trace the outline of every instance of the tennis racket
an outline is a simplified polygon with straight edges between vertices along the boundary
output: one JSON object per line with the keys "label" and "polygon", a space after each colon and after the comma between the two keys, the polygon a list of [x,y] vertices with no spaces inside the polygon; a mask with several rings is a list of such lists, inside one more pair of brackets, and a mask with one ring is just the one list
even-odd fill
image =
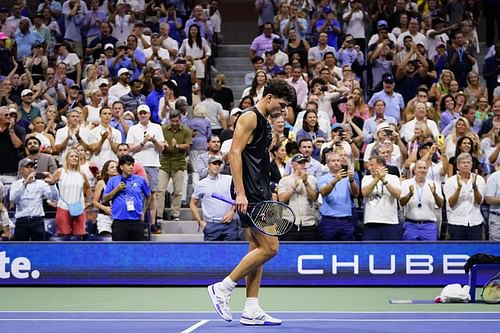
{"label": "tennis racket", "polygon": [[[278,236],[286,234],[291,229],[295,222],[295,215],[292,209],[288,206],[280,202],[274,201],[263,201],[252,205],[253,207],[250,213],[246,213],[247,216],[252,222],[257,229],[265,234],[272,236]],[[222,195],[216,193],[212,193],[212,197],[232,205],[235,205],[235,201]]]}

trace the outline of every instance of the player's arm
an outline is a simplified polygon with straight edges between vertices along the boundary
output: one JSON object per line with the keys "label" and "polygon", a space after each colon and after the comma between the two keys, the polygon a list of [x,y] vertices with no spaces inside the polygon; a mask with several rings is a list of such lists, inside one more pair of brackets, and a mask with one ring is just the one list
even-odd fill
{"label": "player's arm", "polygon": [[241,212],[246,212],[248,204],[243,183],[242,168],[242,153],[250,139],[256,126],[257,119],[255,113],[249,112],[243,115],[238,119],[234,133],[231,148],[228,154],[231,167],[231,171],[233,179],[236,195],[236,209]]}

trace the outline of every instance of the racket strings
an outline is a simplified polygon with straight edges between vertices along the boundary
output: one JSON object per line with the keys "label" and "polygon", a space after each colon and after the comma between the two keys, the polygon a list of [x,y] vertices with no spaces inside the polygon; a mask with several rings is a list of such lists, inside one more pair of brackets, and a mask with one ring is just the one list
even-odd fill
{"label": "racket strings", "polygon": [[295,216],[293,212],[289,207],[276,202],[263,202],[256,205],[252,212],[252,219],[257,227],[266,233],[272,235],[282,235],[289,231],[295,221]]}

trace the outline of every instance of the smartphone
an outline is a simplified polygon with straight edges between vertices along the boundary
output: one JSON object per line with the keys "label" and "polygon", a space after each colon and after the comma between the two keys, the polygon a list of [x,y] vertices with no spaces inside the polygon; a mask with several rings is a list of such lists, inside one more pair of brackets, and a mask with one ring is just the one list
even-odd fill
{"label": "smartphone", "polygon": [[38,172],[35,174],[35,179],[42,179],[42,180],[46,178],[44,177],[46,177],[44,173]]}
{"label": "smartphone", "polygon": [[348,171],[348,166],[346,165],[342,165],[341,168],[342,171],[347,173]]}
{"label": "smartphone", "polygon": [[437,144],[439,145],[443,145],[445,141],[444,135],[440,134],[438,137]]}

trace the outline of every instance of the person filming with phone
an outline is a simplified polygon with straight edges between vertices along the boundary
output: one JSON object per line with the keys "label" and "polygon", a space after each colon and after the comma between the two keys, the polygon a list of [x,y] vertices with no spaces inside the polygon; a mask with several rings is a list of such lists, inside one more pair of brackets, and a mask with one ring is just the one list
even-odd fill
{"label": "person filming with phone", "polygon": [[13,241],[45,241],[45,232],[43,202],[44,199],[57,200],[59,195],[53,178],[50,172],[39,173],[35,172],[36,162],[28,158],[25,158],[19,162],[19,173],[22,177],[11,184],[9,200],[16,205],[15,219],[16,218],[15,229]]}

